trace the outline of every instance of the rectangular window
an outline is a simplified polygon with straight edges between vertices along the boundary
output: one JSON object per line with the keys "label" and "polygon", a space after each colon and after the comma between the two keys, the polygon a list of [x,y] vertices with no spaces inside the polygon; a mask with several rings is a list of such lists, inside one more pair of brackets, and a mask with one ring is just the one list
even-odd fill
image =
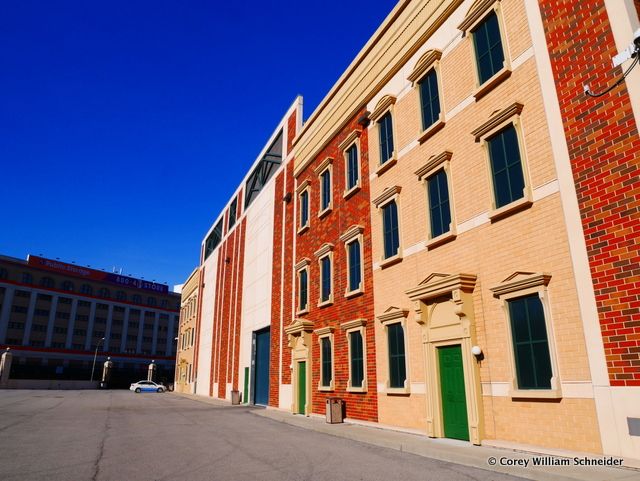
{"label": "rectangular window", "polygon": [[228,230],[230,230],[234,225],[236,221],[237,209],[237,196],[232,202],[229,208]]}
{"label": "rectangular window", "polygon": [[363,387],[364,373],[363,341],[361,331],[354,331],[349,333],[350,351],[351,386],[352,387],[359,388]]}
{"label": "rectangular window", "polygon": [[216,225],[211,233],[207,238],[205,242],[205,251],[204,258],[207,259],[210,255],[220,243],[222,239],[223,222],[222,218]]}
{"label": "rectangular window", "polygon": [[402,324],[397,323],[388,325],[388,341],[389,363],[389,387],[394,388],[402,388],[405,386],[406,374],[405,348],[404,339],[404,330]]}
{"label": "rectangular window", "polygon": [[393,129],[391,112],[387,112],[378,122],[379,132],[380,163],[382,165],[390,159],[392,158],[394,150],[393,135],[392,129]]}
{"label": "rectangular window", "polygon": [[347,169],[347,183],[346,190],[348,191],[352,189],[357,186],[359,179],[359,169],[358,152],[356,144],[354,144],[346,151]]}
{"label": "rectangular window", "polygon": [[524,176],[516,130],[513,124],[512,124],[494,136],[487,139],[493,183],[495,204],[497,209],[514,201],[524,197]]}
{"label": "rectangular window", "polygon": [[331,386],[332,376],[332,350],[331,341],[330,337],[325,337],[321,339],[321,345],[322,353],[321,351],[322,361],[322,369],[321,378],[322,386],[327,387]]}
{"label": "rectangular window", "polygon": [[308,305],[308,274],[306,269],[302,269],[304,270],[299,271],[299,311],[303,311],[307,309]]}
{"label": "rectangular window", "polygon": [[325,257],[321,259],[321,302],[329,301],[331,296],[331,260],[329,256],[325,256]]}
{"label": "rectangular window", "polygon": [[439,120],[441,111],[438,88],[438,83],[436,70],[432,69],[419,83],[419,88],[421,105],[422,119],[422,128],[425,130]]}
{"label": "rectangular window", "polygon": [[518,387],[522,389],[551,389],[552,370],[546,326],[542,302],[537,293],[508,301],[509,313],[512,332]]}
{"label": "rectangular window", "polygon": [[429,207],[431,238],[435,238],[449,231],[451,222],[451,217],[449,195],[448,188],[447,175],[444,168],[427,179],[427,183]]}
{"label": "rectangular window", "polygon": [[390,258],[398,254],[399,248],[399,236],[398,219],[397,206],[395,201],[392,201],[382,207],[383,219],[384,259]]}
{"label": "rectangular window", "polygon": [[331,172],[328,168],[320,175],[321,183],[321,209],[320,207],[321,212],[329,208],[331,203]]}
{"label": "rectangular window", "polygon": [[301,228],[307,226],[309,222],[309,193],[307,189],[300,194],[300,223],[299,227]]}
{"label": "rectangular window", "polygon": [[505,59],[503,49],[498,18],[494,10],[472,32],[480,85],[484,83],[503,68]]}
{"label": "rectangular window", "polygon": [[359,240],[355,240],[348,244],[349,266],[349,291],[355,291],[361,289],[361,252]]}

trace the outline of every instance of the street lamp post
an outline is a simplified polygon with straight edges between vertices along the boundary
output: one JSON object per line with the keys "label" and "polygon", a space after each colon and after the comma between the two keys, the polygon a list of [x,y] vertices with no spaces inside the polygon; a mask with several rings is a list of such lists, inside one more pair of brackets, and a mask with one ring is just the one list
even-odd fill
{"label": "street lamp post", "polygon": [[92,383],[94,374],[96,360],[97,356],[97,352],[101,342],[105,340],[105,339],[106,338],[102,337],[97,344],[95,349],[93,362],[90,380]]}

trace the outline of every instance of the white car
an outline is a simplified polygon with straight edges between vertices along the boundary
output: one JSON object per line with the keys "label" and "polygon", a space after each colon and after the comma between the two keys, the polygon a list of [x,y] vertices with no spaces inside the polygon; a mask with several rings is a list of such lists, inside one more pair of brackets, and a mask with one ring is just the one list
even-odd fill
{"label": "white car", "polygon": [[164,385],[155,383],[156,382],[142,380],[144,381],[139,381],[131,384],[129,389],[137,393],[144,392],[156,392],[161,393],[166,391],[166,387]]}

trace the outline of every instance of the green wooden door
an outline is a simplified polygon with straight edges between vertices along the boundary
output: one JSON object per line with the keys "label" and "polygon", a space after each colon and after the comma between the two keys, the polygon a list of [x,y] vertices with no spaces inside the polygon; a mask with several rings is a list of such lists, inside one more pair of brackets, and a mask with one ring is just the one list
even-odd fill
{"label": "green wooden door", "polygon": [[442,411],[445,437],[464,440],[469,440],[469,436],[463,367],[462,362],[461,346],[457,345],[438,348],[442,406]]}
{"label": "green wooden door", "polygon": [[306,362],[299,362],[298,365],[298,414],[305,414],[306,396]]}

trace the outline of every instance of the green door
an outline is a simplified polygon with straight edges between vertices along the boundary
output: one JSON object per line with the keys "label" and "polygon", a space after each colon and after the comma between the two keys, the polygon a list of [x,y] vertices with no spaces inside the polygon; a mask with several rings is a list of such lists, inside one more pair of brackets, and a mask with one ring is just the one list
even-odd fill
{"label": "green door", "polygon": [[306,396],[306,362],[299,362],[298,365],[298,414],[305,414]]}
{"label": "green door", "polygon": [[463,367],[462,362],[461,346],[457,345],[438,348],[442,406],[442,411],[445,437],[464,440],[469,440],[469,436]]}

